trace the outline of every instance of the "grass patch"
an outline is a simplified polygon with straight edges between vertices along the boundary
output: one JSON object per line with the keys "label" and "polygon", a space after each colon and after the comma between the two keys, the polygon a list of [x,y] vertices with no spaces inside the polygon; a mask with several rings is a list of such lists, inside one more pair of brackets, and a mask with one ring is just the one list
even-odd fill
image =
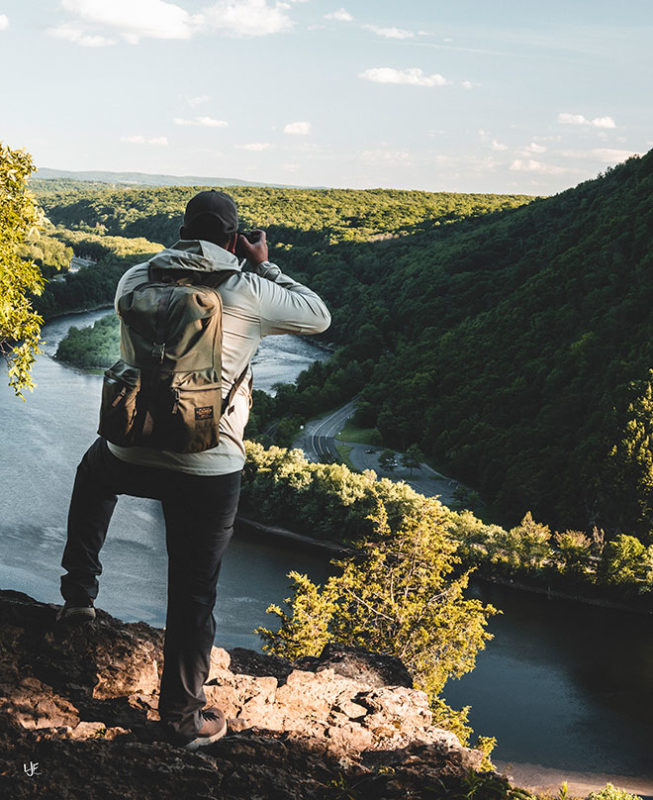
{"label": "grass patch", "polygon": [[354,467],[349,458],[350,452],[351,454],[352,447],[347,445],[337,444],[336,449],[343,464],[344,464],[351,470],[357,472],[358,470]]}
{"label": "grass patch", "polygon": [[374,428],[361,428],[357,426],[350,420],[348,420],[340,433],[336,437],[337,440],[351,442],[359,444],[380,445],[382,442],[380,434],[378,430]]}

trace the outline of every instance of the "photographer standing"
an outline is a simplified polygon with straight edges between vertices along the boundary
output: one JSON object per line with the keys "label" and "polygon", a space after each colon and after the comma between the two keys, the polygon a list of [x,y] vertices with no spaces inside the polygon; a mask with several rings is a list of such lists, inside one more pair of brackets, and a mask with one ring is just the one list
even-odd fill
{"label": "photographer standing", "polygon": [[[67,542],[62,561],[61,593],[66,602],[59,621],[68,623],[93,621],[101,567],[99,556],[119,494],[159,499],[163,506],[168,557],[168,594],[163,667],[159,704],[160,721],[173,740],[191,749],[208,744],[226,733],[226,719],[218,708],[205,708],[204,684],[208,677],[216,624],[213,611],[221,559],[232,536],[245,457],[243,437],[251,402],[251,361],[263,336],[278,334],[314,334],[327,330],[331,319],[325,304],[314,292],[283,274],[279,267],[269,262],[265,232],[256,230],[246,236],[238,233],[238,216],[234,201],[222,192],[211,190],[197,193],[187,204],[180,240],[151,259],[128,270],[117,285],[116,310],[121,317],[121,355],[124,374],[134,368],[139,318],[133,316],[137,294],[152,286],[152,274],[166,275],[176,288],[178,279],[191,292],[207,286],[218,292],[221,309],[222,336],[215,363],[221,387],[217,404],[194,407],[195,440],[215,417],[216,446],[166,447],[165,439],[147,438],[151,428],[157,429],[157,384],[134,384],[139,392],[126,418],[141,419],[139,437],[127,432],[122,439],[105,432],[112,429],[101,419],[101,435],[87,451],[78,468],[69,511]],[[152,313],[157,329],[166,330],[175,312],[173,304],[160,301]],[[109,401],[103,396],[103,414],[125,404],[125,386]],[[154,340],[164,364],[165,343]],[[186,337],[192,339],[201,328],[199,321]],[[199,306],[205,304],[199,292],[191,298]]]}

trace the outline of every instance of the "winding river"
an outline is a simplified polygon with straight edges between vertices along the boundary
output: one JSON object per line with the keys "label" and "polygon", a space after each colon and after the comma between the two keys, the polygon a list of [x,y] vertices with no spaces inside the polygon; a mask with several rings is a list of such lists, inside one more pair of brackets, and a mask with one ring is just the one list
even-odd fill
{"label": "winding river", "polygon": [[[540,768],[633,777],[653,795],[653,619],[520,593],[505,588],[476,586],[473,591],[502,609],[504,614],[491,620],[493,637],[472,673],[447,685],[446,697],[453,706],[471,705],[470,721],[476,732],[498,737],[494,758],[502,762],[535,764]],[[45,327],[46,355],[39,357],[33,372],[38,388],[22,402],[6,387],[6,373],[0,376],[0,471],[3,489],[0,501],[0,587],[23,591],[44,602],[61,603],[58,589],[68,500],[77,462],[95,435],[102,378],[65,367],[50,356],[70,325],[89,325],[106,310],[56,319]],[[119,502],[102,556],[104,570],[97,605],[125,621],[142,620],[162,627],[165,613],[166,561],[162,519],[158,503],[125,497]],[[220,646],[261,647],[253,629],[267,623],[265,607],[288,596],[287,572],[295,568],[320,581],[329,573],[328,557],[299,552],[294,545],[235,540],[227,554],[221,575],[216,613]],[[265,339],[254,362],[255,386],[268,390],[276,381],[290,381],[313,360],[327,355],[307,340],[284,336]]]}

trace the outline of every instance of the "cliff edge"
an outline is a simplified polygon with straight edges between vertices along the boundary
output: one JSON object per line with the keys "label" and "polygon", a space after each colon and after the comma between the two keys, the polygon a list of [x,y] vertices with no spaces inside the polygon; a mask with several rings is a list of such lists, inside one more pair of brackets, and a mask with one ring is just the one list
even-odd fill
{"label": "cliff edge", "polygon": [[126,624],[99,609],[96,622],[75,629],[55,623],[58,606],[40,603],[21,592],[0,590],[0,796],[13,798],[94,799],[195,798],[307,800],[314,798],[443,798],[481,764],[481,752],[463,747],[453,733],[433,727],[426,694],[411,687],[411,678],[398,660],[347,648],[328,646],[320,657],[294,663],[248,650],[213,648],[210,678],[205,688],[208,702],[222,708],[229,721],[229,735],[193,754],[164,741],[158,726],[157,705],[164,633],[143,623]]}

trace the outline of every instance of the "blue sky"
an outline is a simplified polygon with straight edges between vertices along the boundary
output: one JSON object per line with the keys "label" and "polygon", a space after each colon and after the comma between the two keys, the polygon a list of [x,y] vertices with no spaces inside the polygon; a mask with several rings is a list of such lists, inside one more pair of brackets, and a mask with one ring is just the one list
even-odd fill
{"label": "blue sky", "polygon": [[38,166],[77,170],[120,170],[239,178],[264,182],[363,188],[386,187],[443,191],[553,193],[581,182],[634,153],[644,153],[653,146],[653,47],[653,1],[551,0],[403,0],[284,0],[10,0],[0,0],[1,141],[31,151]]}

